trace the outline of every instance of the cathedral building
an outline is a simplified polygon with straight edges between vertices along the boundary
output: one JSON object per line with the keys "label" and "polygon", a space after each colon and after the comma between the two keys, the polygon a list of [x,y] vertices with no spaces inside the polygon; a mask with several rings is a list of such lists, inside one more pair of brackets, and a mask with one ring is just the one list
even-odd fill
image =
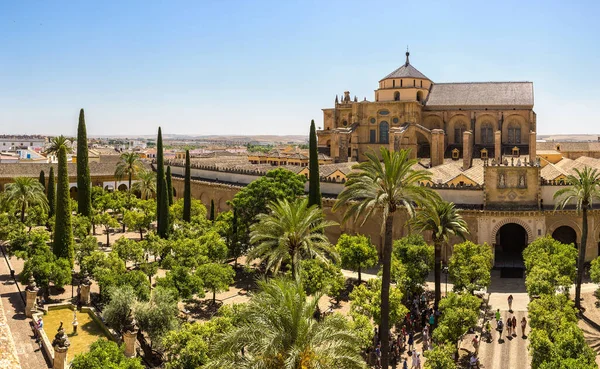
{"label": "cathedral building", "polygon": [[463,158],[469,161],[474,158],[494,158],[499,161],[502,155],[528,155],[531,161],[535,160],[536,130],[536,116],[534,110],[533,82],[477,82],[435,83],[410,64],[408,51],[405,63],[379,81],[374,101],[352,99],[347,90],[340,100],[336,97],[334,107],[323,109],[324,128],[317,133],[320,152],[331,156],[335,162],[364,161],[366,152],[385,146],[391,150],[410,149],[413,156],[429,160],[429,166],[441,165],[445,158]]}

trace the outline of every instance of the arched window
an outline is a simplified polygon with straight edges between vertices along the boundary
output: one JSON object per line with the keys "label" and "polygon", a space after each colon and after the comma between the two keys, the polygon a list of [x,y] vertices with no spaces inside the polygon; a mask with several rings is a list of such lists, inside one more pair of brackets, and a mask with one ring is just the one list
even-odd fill
{"label": "arched window", "polygon": [[387,121],[381,121],[379,125],[379,143],[386,144],[390,143],[389,142],[389,125]]}
{"label": "arched window", "polygon": [[394,94],[394,101],[400,101],[400,94],[397,90]]}
{"label": "arched window", "polygon": [[521,128],[519,124],[515,122],[510,122],[508,128],[508,143],[511,144],[520,144],[521,142]]}
{"label": "arched window", "polygon": [[418,95],[416,97],[417,101],[421,102],[422,100],[422,91],[418,91],[417,94]]}
{"label": "arched window", "polygon": [[454,132],[454,142],[457,144],[462,144],[463,142],[463,134],[466,130],[466,125],[464,122],[460,122],[455,125]]}
{"label": "arched window", "polygon": [[482,124],[481,129],[481,143],[484,144],[492,144],[493,142],[493,137],[492,124],[488,122]]}

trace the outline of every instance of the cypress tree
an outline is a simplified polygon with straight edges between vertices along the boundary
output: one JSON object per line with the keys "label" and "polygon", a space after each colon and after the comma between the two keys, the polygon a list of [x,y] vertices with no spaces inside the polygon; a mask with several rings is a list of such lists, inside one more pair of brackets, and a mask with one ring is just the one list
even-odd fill
{"label": "cypress tree", "polygon": [[235,260],[234,267],[237,268],[238,256],[238,227],[237,212],[235,208],[235,206],[233,209],[232,226],[231,251],[231,256],[235,257]]}
{"label": "cypress tree", "polygon": [[44,188],[44,192],[46,188],[45,178],[45,174],[43,170],[41,170],[39,176],[39,181],[42,185]]}
{"label": "cypress tree", "polygon": [[92,208],[91,201],[91,182],[89,166],[89,160],[87,138],[86,128],[84,114],[84,110],[81,108],[79,116],[79,121],[77,133],[77,189],[78,213],[83,216],[90,217]]}
{"label": "cypress tree", "polygon": [[69,189],[69,180],[67,166],[66,148],[63,144],[58,151],[58,163],[57,184],[56,207],[55,230],[53,249],[54,254],[60,258],[66,258],[72,265],[74,256],[72,228]]}
{"label": "cypress tree", "polygon": [[[161,222],[162,216],[161,211],[162,207],[161,200],[162,193],[161,188],[165,181],[164,162],[163,152],[162,135],[161,127],[158,128],[157,147],[157,154],[156,171],[157,175],[156,182],[156,186],[157,212],[156,210],[157,218],[157,225],[158,229],[161,229]],[[165,190],[165,201],[167,195]]]}
{"label": "cypress tree", "polygon": [[309,141],[309,205],[316,205],[320,207],[322,202],[320,187],[320,180],[319,169],[318,156],[317,139],[314,120],[311,120],[310,132]]}
{"label": "cypress tree", "polygon": [[189,222],[191,221],[191,176],[190,159],[189,150],[186,150],[185,168],[184,189],[183,217],[183,220]]}
{"label": "cypress tree", "polygon": [[210,213],[209,218],[212,221],[214,221],[215,217],[215,211],[214,204],[214,200],[211,199]]}
{"label": "cypress tree", "polygon": [[158,204],[159,210],[158,227],[158,235],[162,238],[167,238],[168,234],[169,225],[168,214],[168,205],[167,192],[166,190],[167,186],[165,178],[163,176],[162,182],[160,188],[160,199]]}
{"label": "cypress tree", "polygon": [[48,183],[48,186],[46,191],[47,193],[48,204],[49,208],[48,215],[49,218],[53,216],[55,214],[56,198],[56,194],[54,168],[52,165],[50,168]]}
{"label": "cypress tree", "polygon": [[168,200],[168,204],[170,207],[173,203],[173,190],[172,181],[171,170],[170,166],[167,167],[166,176],[167,194]]}

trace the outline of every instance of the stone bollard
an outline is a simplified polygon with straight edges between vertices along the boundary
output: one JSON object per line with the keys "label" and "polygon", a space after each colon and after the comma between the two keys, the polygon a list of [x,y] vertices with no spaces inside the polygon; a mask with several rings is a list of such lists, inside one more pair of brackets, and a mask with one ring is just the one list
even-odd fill
{"label": "stone bollard", "polygon": [[55,349],[54,347],[54,352],[53,369],[65,369],[68,367],[67,362],[67,357],[68,347],[56,347]]}
{"label": "stone bollard", "polygon": [[66,334],[63,327],[63,322],[61,321],[59,327],[52,344],[54,350],[53,369],[67,369],[67,354],[70,343]]}
{"label": "stone bollard", "polygon": [[90,292],[91,282],[88,277],[89,276],[85,275],[80,285],[80,291],[79,302],[83,305],[89,305],[90,303]]}
{"label": "stone bollard", "polygon": [[125,348],[125,352],[124,352],[126,357],[131,358],[136,356],[135,346],[137,335],[137,330],[135,331],[127,331],[123,333],[123,337]]}
{"label": "stone bollard", "polygon": [[37,294],[39,289],[36,287],[36,283],[34,277],[30,276],[28,285],[25,291],[26,295],[26,302],[25,313],[28,318],[32,318],[33,311],[36,310],[37,304],[36,305]]}

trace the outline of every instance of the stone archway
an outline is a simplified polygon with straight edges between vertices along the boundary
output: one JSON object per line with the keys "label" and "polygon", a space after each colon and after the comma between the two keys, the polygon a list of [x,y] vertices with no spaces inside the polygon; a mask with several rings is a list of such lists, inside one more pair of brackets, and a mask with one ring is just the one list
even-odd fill
{"label": "stone archway", "polygon": [[494,241],[494,267],[501,269],[501,277],[516,277],[521,278],[525,267],[522,254],[524,250],[534,237],[530,226],[525,222],[517,218],[506,218],[497,223],[493,229]]}
{"label": "stone archway", "polygon": [[578,236],[576,230],[571,227],[567,225],[563,225],[556,228],[551,234],[552,238],[564,244],[572,244],[577,247]]}

